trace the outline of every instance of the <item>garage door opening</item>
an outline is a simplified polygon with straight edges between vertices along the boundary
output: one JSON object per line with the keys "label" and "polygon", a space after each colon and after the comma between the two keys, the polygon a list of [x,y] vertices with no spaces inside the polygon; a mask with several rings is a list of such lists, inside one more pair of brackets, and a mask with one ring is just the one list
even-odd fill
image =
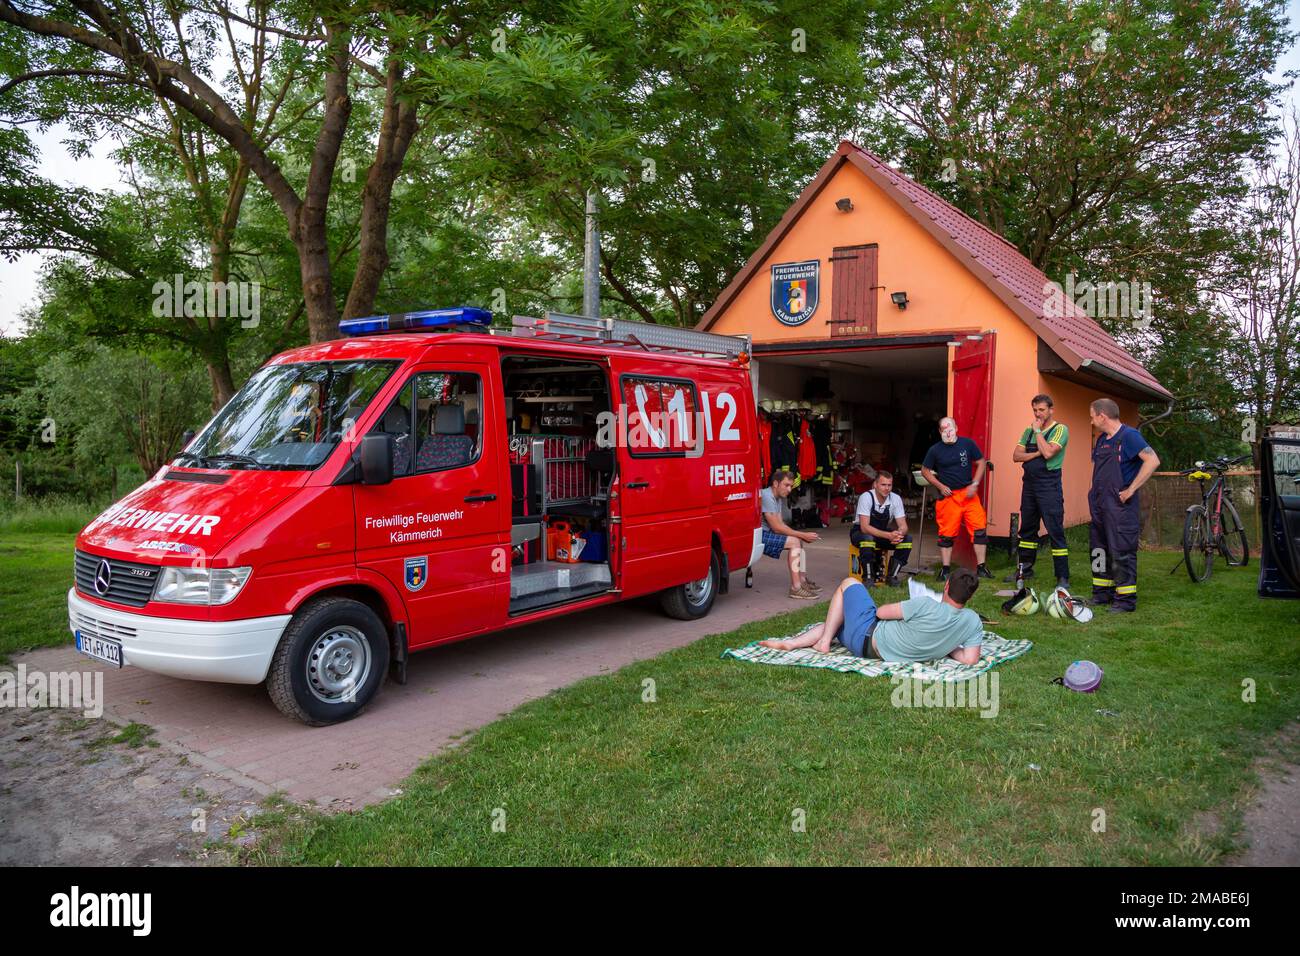
{"label": "garage door opening", "polygon": [[[859,496],[867,492],[876,473],[883,469],[895,475],[894,489],[902,498],[913,534],[919,528],[923,495],[916,474],[927,449],[939,439],[938,422],[947,413],[949,349],[945,343],[917,347],[861,349],[842,348],[797,354],[756,352],[756,387],[760,410],[772,426],[768,445],[772,469],[796,470],[801,478],[790,502],[790,523],[797,528],[826,528],[847,538]],[[930,534],[920,557],[924,562],[933,550],[932,496],[926,496]]]}

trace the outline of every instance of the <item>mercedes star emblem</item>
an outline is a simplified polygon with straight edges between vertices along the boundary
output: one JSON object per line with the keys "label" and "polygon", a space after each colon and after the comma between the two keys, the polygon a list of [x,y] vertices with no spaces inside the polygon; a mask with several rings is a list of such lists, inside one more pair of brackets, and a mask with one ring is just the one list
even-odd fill
{"label": "mercedes star emblem", "polygon": [[105,559],[100,561],[94,580],[94,586],[97,593],[101,595],[107,595],[111,584],[111,567],[109,561]]}

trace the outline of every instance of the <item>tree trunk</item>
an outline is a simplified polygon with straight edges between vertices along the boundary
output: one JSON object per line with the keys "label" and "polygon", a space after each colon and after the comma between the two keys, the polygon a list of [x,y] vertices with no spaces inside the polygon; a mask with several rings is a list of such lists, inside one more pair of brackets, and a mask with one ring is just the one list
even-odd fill
{"label": "tree trunk", "polygon": [[[226,288],[230,280],[230,251],[248,181],[248,166],[241,161],[230,184],[222,217],[210,244],[211,280],[221,288]],[[233,397],[235,390],[230,366],[228,340],[229,322],[236,317],[222,314],[220,307],[217,314],[207,316],[211,350],[204,356],[211,383],[213,413],[217,412]],[[228,295],[225,302],[243,303],[243,295]]]}
{"label": "tree trunk", "polygon": [[381,280],[388,266],[387,235],[393,187],[403,165],[405,156],[417,129],[416,107],[399,99],[402,71],[396,50],[389,58],[384,110],[375,159],[368,172],[363,194],[357,267],[343,313],[345,318],[371,314]]}
{"label": "tree trunk", "polygon": [[212,410],[214,414],[222,408],[233,396],[236,391],[228,358],[223,356],[220,360],[209,360],[206,365],[212,387]]}
{"label": "tree trunk", "polygon": [[327,341],[338,337],[339,311],[334,297],[329,256],[322,236],[317,242],[310,238],[296,244],[299,258],[304,302],[308,326],[309,340],[313,343]]}
{"label": "tree trunk", "polygon": [[326,30],[332,65],[325,78],[324,115],[314,149],[303,201],[291,223],[291,236],[298,253],[310,342],[322,342],[338,337],[339,310],[334,294],[327,230],[327,209],[335,167],[352,108],[348,87],[350,34],[328,24]]}

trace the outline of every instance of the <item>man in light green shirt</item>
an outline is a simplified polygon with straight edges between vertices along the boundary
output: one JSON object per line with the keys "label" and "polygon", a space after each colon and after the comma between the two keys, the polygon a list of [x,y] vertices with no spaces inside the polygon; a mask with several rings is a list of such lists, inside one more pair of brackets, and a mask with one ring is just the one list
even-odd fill
{"label": "man in light green shirt", "polygon": [[760,645],[780,650],[808,648],[828,654],[833,640],[839,640],[853,656],[878,658],[888,661],[926,661],[949,657],[968,666],[979,662],[984,628],[977,613],[965,606],[978,588],[978,578],[970,568],[959,567],[951,571],[940,600],[928,595],[877,607],[868,590],[858,578],[846,578],[832,595],[826,620],[787,640],[763,640]]}
{"label": "man in light green shirt", "polygon": [[1022,464],[1023,471],[1017,570],[1006,580],[1023,580],[1031,577],[1040,545],[1040,525],[1045,526],[1050,542],[1054,570],[1058,586],[1068,587],[1069,579],[1068,547],[1065,535],[1062,469],[1069,437],[1068,427],[1054,419],[1054,404],[1050,395],[1040,394],[1032,399],[1033,424],[1026,428],[1013,453],[1013,460]]}
{"label": "man in light green shirt", "polygon": [[962,663],[971,664],[978,662],[983,640],[983,625],[977,613],[952,599],[950,591],[946,587],[943,601],[935,601],[927,596],[914,597],[899,603],[899,619],[880,619],[872,637],[878,656],[885,661],[928,661],[950,656]]}

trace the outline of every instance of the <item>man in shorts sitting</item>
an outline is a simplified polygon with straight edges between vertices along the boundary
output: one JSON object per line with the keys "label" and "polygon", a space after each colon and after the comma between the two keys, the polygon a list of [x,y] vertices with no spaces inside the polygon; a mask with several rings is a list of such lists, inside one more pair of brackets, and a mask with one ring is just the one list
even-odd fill
{"label": "man in shorts sitting", "polygon": [[779,469],[770,476],[769,485],[760,492],[760,507],[762,514],[762,536],[764,555],[779,559],[784,555],[787,561],[790,577],[790,598],[806,600],[817,599],[822,589],[805,574],[806,557],[802,544],[818,540],[816,532],[798,531],[789,526],[790,516],[787,500],[794,486],[794,478],[791,472]]}
{"label": "man in shorts sitting", "polygon": [[977,613],[965,606],[978,588],[978,578],[969,568],[959,567],[951,571],[939,603],[926,595],[877,607],[868,590],[857,578],[845,578],[832,596],[826,620],[789,640],[764,640],[760,645],[780,650],[809,647],[821,653],[829,653],[833,639],[841,642],[853,656],[878,658],[890,662],[918,662],[950,657],[960,663],[970,665],[978,662],[982,648],[983,626]]}

